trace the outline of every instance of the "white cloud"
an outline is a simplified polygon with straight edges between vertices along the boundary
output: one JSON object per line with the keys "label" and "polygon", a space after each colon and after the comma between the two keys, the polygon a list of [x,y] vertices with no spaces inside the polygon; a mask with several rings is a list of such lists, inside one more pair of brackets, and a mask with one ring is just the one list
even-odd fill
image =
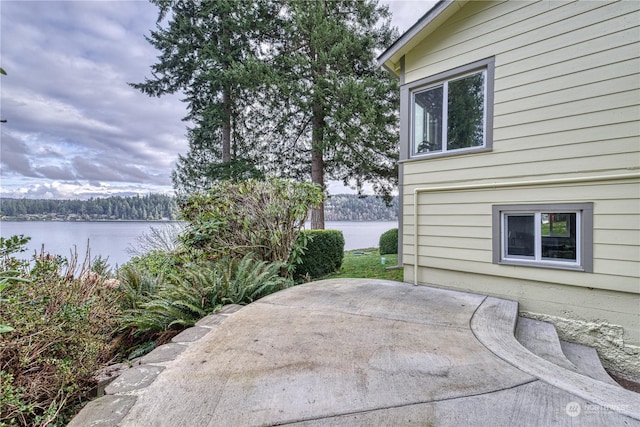
{"label": "white cloud", "polygon": [[388,5],[393,17],[392,22],[397,27],[401,34],[410,28],[414,24],[430,9],[439,1],[437,0],[383,0],[379,2],[382,4]]}
{"label": "white cloud", "polygon": [[15,89],[11,88],[3,92],[3,96],[7,99],[8,107],[13,113],[7,117],[14,118],[11,123],[15,120],[20,121],[20,117],[29,117],[29,124],[39,124],[38,128],[46,132],[47,129],[62,127],[79,127],[91,129],[94,132],[121,133],[119,128],[99,120],[88,115],[86,111],[82,111],[79,106],[66,102],[59,98],[55,98],[42,94],[32,92],[26,89]]}
{"label": "white cloud", "polygon": [[[156,27],[157,7],[145,1],[54,1],[2,1],[0,12],[2,66],[9,74],[0,79],[1,86],[0,98],[2,118],[9,121],[2,125],[0,188],[1,196],[67,198],[114,194],[127,194],[171,191],[170,174],[178,155],[187,151],[185,115],[186,110],[178,95],[151,98],[130,87],[127,83],[144,81],[158,53],[143,37]],[[401,1],[385,1],[394,15],[393,23],[404,31],[435,2]],[[350,191],[331,182],[331,192]]]}

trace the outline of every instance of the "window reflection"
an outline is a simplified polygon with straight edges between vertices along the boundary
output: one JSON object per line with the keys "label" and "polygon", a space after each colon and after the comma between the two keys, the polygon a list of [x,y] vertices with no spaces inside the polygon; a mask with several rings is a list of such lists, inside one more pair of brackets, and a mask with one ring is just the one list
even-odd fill
{"label": "window reflection", "polygon": [[484,125],[484,73],[478,73],[449,82],[448,87],[448,103],[447,146],[448,150],[472,147],[482,146],[484,142],[484,137],[483,133]]}
{"label": "window reflection", "polygon": [[445,80],[441,85],[414,92],[413,97],[413,115],[412,120],[413,154],[423,154],[435,152],[443,152],[466,148],[481,147],[485,146],[485,97],[486,75],[485,70],[451,80]]}
{"label": "window reflection", "polygon": [[534,218],[534,214],[529,215],[506,215],[507,251],[507,256],[529,257],[533,258],[535,255]]}
{"label": "window reflection", "polygon": [[562,260],[577,261],[576,240],[576,213],[541,213],[541,240],[542,258],[546,259],[562,261]]}
{"label": "window reflection", "polygon": [[443,86],[416,93],[415,98],[414,137],[416,153],[425,153],[442,150],[442,120],[443,98]]}

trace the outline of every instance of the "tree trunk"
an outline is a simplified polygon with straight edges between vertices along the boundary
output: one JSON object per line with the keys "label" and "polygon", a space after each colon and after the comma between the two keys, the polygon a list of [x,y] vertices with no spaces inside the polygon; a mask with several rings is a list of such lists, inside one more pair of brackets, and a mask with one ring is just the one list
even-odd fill
{"label": "tree trunk", "polygon": [[[324,192],[324,176],[323,172],[324,168],[322,153],[316,153],[315,150],[312,154],[312,182],[321,185]],[[311,229],[325,229],[324,208],[324,203],[321,203],[317,208],[313,208],[311,212]]]}
{"label": "tree trunk", "polygon": [[227,163],[231,162],[231,97],[229,88],[223,91],[223,121],[224,119],[222,130],[222,162]]}
{"label": "tree trunk", "polygon": [[[311,172],[312,182],[320,185],[324,192],[324,181],[323,137],[324,125],[324,109],[322,105],[319,101],[315,101],[313,105],[312,132],[312,143]],[[325,229],[324,210],[324,202],[321,205],[311,210],[311,229]]]}

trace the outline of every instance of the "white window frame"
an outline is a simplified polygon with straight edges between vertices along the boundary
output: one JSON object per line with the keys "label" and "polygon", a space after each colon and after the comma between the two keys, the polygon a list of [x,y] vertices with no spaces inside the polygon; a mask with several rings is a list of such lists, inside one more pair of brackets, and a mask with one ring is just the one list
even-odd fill
{"label": "white window frame", "polygon": [[[411,157],[431,156],[438,154],[456,153],[460,152],[480,150],[486,148],[487,138],[487,72],[486,68],[483,68],[449,78],[435,83],[435,84],[421,88],[412,92],[411,99]],[[478,146],[448,149],[448,118],[449,82],[459,80],[477,74],[482,74],[483,78],[483,115],[482,119],[483,125],[482,145]],[[422,153],[417,152],[416,134],[415,130],[416,126],[416,104],[415,97],[421,93],[434,89],[442,86],[442,127],[441,131],[442,145],[441,150],[437,151]]]}
{"label": "white window frame", "polygon": [[[497,264],[550,268],[593,272],[593,203],[567,203],[565,204],[512,205],[501,205],[493,206],[493,262]],[[576,260],[555,260],[542,257],[542,225],[541,216],[545,213],[576,213]],[[508,247],[508,233],[506,217],[511,216],[526,216],[530,215],[534,217],[534,257],[507,254]]]}
{"label": "white window frame", "polygon": [[[558,265],[579,267],[581,264],[581,252],[580,248],[581,240],[581,211],[562,211],[563,214],[576,214],[576,260],[555,260],[542,257],[542,216],[543,212],[535,211],[530,212],[502,212],[501,216],[502,230],[501,260],[514,260],[526,262],[560,264]],[[533,237],[534,241],[534,257],[517,255],[512,255],[508,254],[508,229],[507,216],[533,216],[534,233]]]}
{"label": "white window frame", "polygon": [[[492,151],[493,139],[493,114],[494,92],[495,58],[491,57],[425,78],[402,85],[401,90],[401,109],[400,129],[401,135],[400,162],[422,160],[437,157],[460,155],[488,151]],[[437,87],[454,80],[477,73],[484,72],[484,105],[483,120],[484,124],[483,135],[483,146],[467,147],[449,150],[447,149],[448,141],[443,137],[443,150],[424,153],[416,153],[415,136],[415,94]],[[447,115],[448,100],[447,98],[448,92],[443,89],[443,117]],[[447,129],[446,122],[443,118],[445,136]]]}

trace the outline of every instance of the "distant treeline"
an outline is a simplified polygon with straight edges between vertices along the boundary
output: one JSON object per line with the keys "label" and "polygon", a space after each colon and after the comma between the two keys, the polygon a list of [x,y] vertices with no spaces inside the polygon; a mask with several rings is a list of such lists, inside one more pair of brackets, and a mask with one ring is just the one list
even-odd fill
{"label": "distant treeline", "polygon": [[340,195],[331,195],[325,204],[325,219],[328,221],[395,221],[398,217],[398,198],[394,196],[391,206],[387,207],[383,200],[374,196],[370,196],[361,198],[356,195],[340,194]]}
{"label": "distant treeline", "polygon": [[0,213],[4,220],[45,220],[78,221],[119,220],[141,220],[145,221],[178,220],[179,214],[175,197],[158,194],[151,194],[143,196],[123,197],[117,196],[105,198],[92,198],[88,200],[22,199],[14,199],[4,198],[0,199]]}
{"label": "distant treeline", "polygon": [[[146,196],[95,198],[84,200],[22,199],[0,198],[0,214],[4,220],[98,221],[121,220],[136,221],[147,221],[180,220],[179,211],[175,197],[157,194],[151,194]],[[393,201],[391,207],[387,207],[381,199],[371,196],[360,198],[355,195],[342,194],[330,196],[325,205],[325,220],[330,221],[390,221],[397,220],[398,204],[397,197]]]}

